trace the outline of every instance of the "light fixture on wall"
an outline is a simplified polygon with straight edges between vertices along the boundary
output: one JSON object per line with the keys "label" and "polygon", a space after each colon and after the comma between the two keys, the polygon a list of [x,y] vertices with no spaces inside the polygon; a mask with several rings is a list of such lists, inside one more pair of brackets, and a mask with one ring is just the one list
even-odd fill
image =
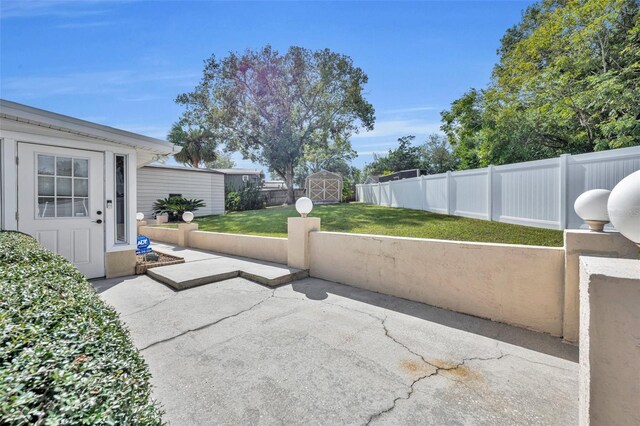
{"label": "light fixture on wall", "polygon": [[607,204],[611,191],[603,189],[594,189],[582,193],[576,200],[574,204],[574,208],[578,216],[584,220],[588,224],[591,231],[599,232],[603,231],[604,225],[610,222],[607,210]]}
{"label": "light fixture on wall", "polygon": [[191,212],[188,211],[183,213],[182,218],[185,221],[183,222],[190,223],[194,218],[194,214]]}
{"label": "light fixture on wall", "polygon": [[144,213],[140,212],[139,211],[136,215],[136,220],[138,221],[142,221],[144,218]]}
{"label": "light fixture on wall", "polygon": [[301,197],[296,201],[295,206],[297,211],[303,218],[306,217],[312,211],[313,207],[313,202],[307,197]]}
{"label": "light fixture on wall", "polygon": [[611,192],[608,202],[608,214],[613,225],[621,234],[639,246],[640,246],[640,171],[636,171],[623,179],[617,184]]}

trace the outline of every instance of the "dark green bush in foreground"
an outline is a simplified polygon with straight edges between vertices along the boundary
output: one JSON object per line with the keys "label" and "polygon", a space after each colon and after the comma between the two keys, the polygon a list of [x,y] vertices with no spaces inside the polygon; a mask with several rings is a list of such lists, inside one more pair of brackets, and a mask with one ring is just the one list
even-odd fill
{"label": "dark green bush in foreground", "polygon": [[150,396],[149,373],[147,367],[118,318],[116,312],[101,301],[83,275],[65,259],[43,248],[27,235],[0,231],[0,424],[7,424],[161,424],[159,409]]}
{"label": "dark green bush in foreground", "polygon": [[234,191],[229,191],[226,194],[225,209],[227,211],[240,211],[264,209],[265,207],[265,198],[258,186],[253,184],[246,184],[241,188]]}

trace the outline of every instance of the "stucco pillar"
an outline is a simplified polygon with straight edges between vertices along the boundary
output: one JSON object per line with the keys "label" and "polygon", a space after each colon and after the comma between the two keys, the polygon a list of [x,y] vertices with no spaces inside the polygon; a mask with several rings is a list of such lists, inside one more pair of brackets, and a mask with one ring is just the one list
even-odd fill
{"label": "stucco pillar", "polygon": [[566,341],[577,343],[579,335],[579,257],[583,255],[616,258],[638,259],[639,249],[635,244],[617,232],[594,232],[587,230],[566,230],[564,234],[565,260],[565,284],[563,318],[563,337]]}
{"label": "stucco pillar", "polygon": [[300,269],[309,269],[310,265],[309,240],[309,233],[313,231],[320,231],[321,218],[309,217],[304,218],[300,217],[288,218],[288,266]]}
{"label": "stucco pillar", "polygon": [[602,258],[598,257],[580,257],[580,331],[579,422],[580,426],[599,425],[640,425],[640,323],[640,260]]}
{"label": "stucco pillar", "polygon": [[183,247],[189,247],[189,234],[190,232],[198,229],[198,223],[180,223],[178,226],[179,233],[178,238],[178,246]]}

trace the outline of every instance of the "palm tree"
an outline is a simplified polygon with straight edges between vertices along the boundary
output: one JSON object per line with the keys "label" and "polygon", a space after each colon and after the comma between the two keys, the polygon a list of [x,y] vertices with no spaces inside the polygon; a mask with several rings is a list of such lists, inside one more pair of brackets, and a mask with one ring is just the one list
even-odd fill
{"label": "palm tree", "polygon": [[183,147],[181,151],[174,155],[175,160],[182,163],[198,169],[202,164],[209,162],[213,162],[217,159],[218,155],[216,151],[218,141],[214,133],[202,127],[194,127],[186,126],[181,122],[176,122],[173,126],[168,136],[169,141],[177,145]]}

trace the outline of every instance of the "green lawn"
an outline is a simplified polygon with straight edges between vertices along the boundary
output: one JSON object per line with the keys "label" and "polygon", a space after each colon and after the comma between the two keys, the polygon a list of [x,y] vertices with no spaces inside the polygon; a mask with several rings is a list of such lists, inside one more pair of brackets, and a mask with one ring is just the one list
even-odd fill
{"label": "green lawn", "polygon": [[[343,232],[436,239],[549,246],[559,247],[563,245],[563,235],[562,231],[537,228],[443,215],[422,211],[377,206],[358,203],[332,205],[316,205],[310,216],[322,218],[322,231]],[[242,212],[231,212],[224,215],[202,217],[195,220],[199,225],[199,230],[280,237],[287,237],[287,218],[298,216],[293,206]]]}

